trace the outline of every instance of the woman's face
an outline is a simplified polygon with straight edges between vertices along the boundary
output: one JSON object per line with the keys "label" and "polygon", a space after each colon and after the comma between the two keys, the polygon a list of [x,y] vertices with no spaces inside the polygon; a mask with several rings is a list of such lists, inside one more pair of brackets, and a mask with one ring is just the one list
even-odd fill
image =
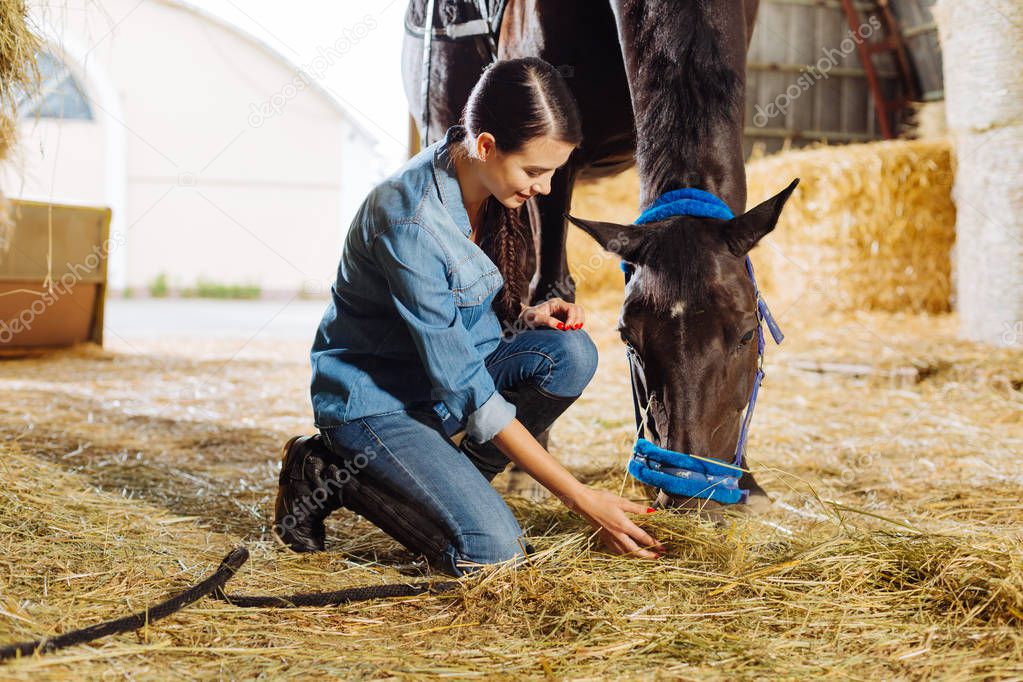
{"label": "woman's face", "polygon": [[482,184],[500,203],[509,208],[517,208],[535,194],[549,194],[551,187],[551,179],[556,169],[566,163],[575,146],[571,144],[545,136],[536,137],[528,141],[521,150],[511,153],[503,153],[496,146],[494,137],[489,133],[483,132],[476,138],[476,156],[482,162],[478,164]]}

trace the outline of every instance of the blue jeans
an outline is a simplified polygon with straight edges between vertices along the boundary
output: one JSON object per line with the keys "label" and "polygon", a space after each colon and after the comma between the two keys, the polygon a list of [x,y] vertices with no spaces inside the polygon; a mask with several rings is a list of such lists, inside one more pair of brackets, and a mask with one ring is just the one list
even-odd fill
{"label": "blue jeans", "polygon": [[[449,438],[459,426],[441,418],[431,404],[409,406],[405,409],[356,419],[321,431],[326,446],[348,462],[347,468],[358,476],[381,483],[440,525],[451,542],[440,558],[439,569],[456,577],[475,567],[523,557],[531,549],[516,518],[490,481],[509,462],[491,443],[477,444],[463,440],[461,449]],[[579,396],[594,375],[598,353],[590,337],[582,330],[563,331],[548,328],[523,331],[498,346],[484,361],[501,393],[516,405],[517,417],[536,437]]]}

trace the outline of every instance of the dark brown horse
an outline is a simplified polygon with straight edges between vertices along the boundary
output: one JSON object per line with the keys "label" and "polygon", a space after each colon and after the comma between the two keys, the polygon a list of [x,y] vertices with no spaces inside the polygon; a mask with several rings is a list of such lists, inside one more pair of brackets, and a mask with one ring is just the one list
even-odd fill
{"label": "dark brown horse", "polygon": [[[756,365],[756,346],[749,337],[757,322],[754,290],[745,269],[745,254],[772,228],[792,187],[745,214],[746,192],[742,135],[744,121],[746,56],[759,0],[523,0],[463,2],[456,0],[412,0],[406,18],[407,35],[402,65],[411,111],[430,144],[456,123],[470,89],[491,57],[489,37],[459,39],[467,22],[485,15],[501,21],[495,37],[498,58],[537,56],[560,68],[582,111],[584,142],[554,176],[550,194],[538,197],[530,210],[538,240],[537,271],[531,298],[537,301],[553,293],[571,300],[575,291],[566,260],[565,239],[568,219],[636,266],[622,311],[620,332],[638,351],[644,367],[651,434],[662,448],[731,460],[738,437],[740,415],[749,397]],[[637,163],[641,184],[640,209],[664,192],[688,186],[706,190],[720,197],[738,217],[731,221],[699,218],[674,218],[639,227],[592,222],[566,215],[575,181],[619,172]],[[422,27],[426,7],[434,5],[428,100],[423,97],[424,56]],[[768,496],[747,472],[739,484],[752,492],[750,501],[764,503]],[[661,494],[658,503],[673,506],[682,502]]]}

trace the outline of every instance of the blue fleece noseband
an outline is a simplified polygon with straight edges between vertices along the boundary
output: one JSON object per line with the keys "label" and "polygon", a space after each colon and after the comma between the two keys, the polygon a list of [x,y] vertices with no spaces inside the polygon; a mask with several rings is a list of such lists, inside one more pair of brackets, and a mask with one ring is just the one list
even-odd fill
{"label": "blue fleece noseband", "polygon": [[[739,438],[731,464],[703,457],[661,448],[642,436],[644,423],[635,382],[635,371],[630,371],[638,437],[627,469],[634,478],[676,497],[709,499],[726,504],[745,502],[749,492],[739,487],[749,426],[763,377],[763,362],[765,347],[763,324],[767,325],[775,342],[780,343],[784,337],[760,294],[755,280],[751,260],[746,256],[746,267],[755,291],[759,324],[757,330],[758,366],[746,412],[742,419]],[[731,220],[735,216],[726,203],[710,192],[693,188],[683,188],[662,194],[636,219],[635,224],[644,224],[678,216],[688,216]],[[629,365],[642,363],[633,347],[626,342]],[[621,265],[627,284],[631,276],[633,266],[623,261]]]}

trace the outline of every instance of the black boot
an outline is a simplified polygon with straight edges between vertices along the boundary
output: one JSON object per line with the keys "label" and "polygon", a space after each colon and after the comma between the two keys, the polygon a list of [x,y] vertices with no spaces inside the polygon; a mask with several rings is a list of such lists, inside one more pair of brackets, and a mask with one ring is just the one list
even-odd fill
{"label": "black boot", "polygon": [[[578,397],[563,397],[555,396],[529,382],[524,382],[512,387],[501,390],[501,395],[516,406],[516,417],[534,437],[540,438],[556,420]],[[468,437],[464,437],[459,447],[490,482],[506,468],[510,461],[492,442],[477,443]]]}
{"label": "black boot", "polygon": [[294,551],[301,552],[323,551],[325,543],[324,518],[341,506],[340,485],[336,476],[337,470],[336,457],[323,443],[320,434],[310,436],[297,436],[290,439],[284,447],[278,492],[275,503],[275,517],[272,532],[281,542]]}
{"label": "black boot", "polygon": [[344,458],[327,447],[319,433],[312,436],[300,436],[290,439],[285,446],[275,510],[274,534],[287,546],[297,552],[323,551],[325,544],[324,518],[343,506],[364,517],[408,549],[425,555],[430,562],[439,561],[451,542],[442,526],[363,471],[353,476],[344,466]]}

